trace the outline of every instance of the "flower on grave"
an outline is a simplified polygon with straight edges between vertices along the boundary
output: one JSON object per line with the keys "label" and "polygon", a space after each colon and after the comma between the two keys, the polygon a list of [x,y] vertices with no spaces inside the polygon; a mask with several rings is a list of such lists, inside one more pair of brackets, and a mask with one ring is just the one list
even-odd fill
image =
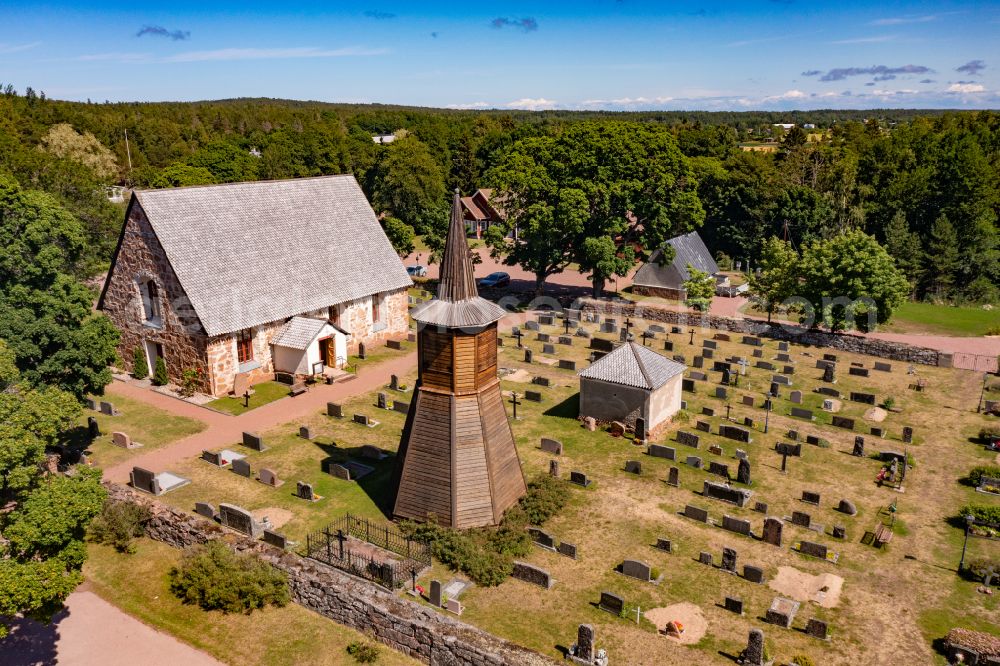
{"label": "flower on grave", "polygon": [[424,588],[420,585],[416,585],[416,589],[418,593],[422,595],[426,593],[425,592]]}

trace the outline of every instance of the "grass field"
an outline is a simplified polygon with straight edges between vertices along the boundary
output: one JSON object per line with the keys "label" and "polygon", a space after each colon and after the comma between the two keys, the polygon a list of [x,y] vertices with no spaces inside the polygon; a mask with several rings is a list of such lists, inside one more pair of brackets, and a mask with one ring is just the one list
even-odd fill
{"label": "grass field", "polygon": [[[614,664],[728,664],[744,645],[749,628],[762,627],[779,661],[805,653],[821,664],[895,663],[901,653],[914,663],[944,663],[931,647],[952,625],[995,630],[998,598],[975,593],[976,584],[959,578],[955,571],[962,549],[963,530],[949,522],[962,504],[1000,502],[958,482],[971,467],[997,459],[970,440],[987,418],[974,413],[982,378],[975,373],[919,366],[917,371],[929,384],[924,392],[911,391],[905,363],[893,363],[893,371],[860,378],[846,372],[852,361],[872,367],[872,358],[839,352],[837,387],[843,397],[838,415],[856,419],[854,430],[835,428],[814,389],[822,384],[815,362],[827,350],[791,345],[794,387],[782,389],[764,434],[761,400],[773,373],[753,367],[724,401],[714,395],[719,375],[705,362],[710,379],[683,396],[689,405],[655,441],[677,449],[679,463],[648,456],[629,439],[585,431],[578,422],[578,380],[575,373],[546,363],[541,341],[524,339],[536,362],[526,365],[514,339],[505,335],[499,358],[505,392],[534,388],[509,372],[524,369],[521,379],[542,375],[553,380],[539,404],[522,399],[513,428],[526,476],[547,472],[550,456],[538,448],[540,436],[563,441],[562,474],[583,470],[595,483],[588,489],[573,487],[570,503],[545,529],[580,549],[577,561],[537,548],[525,559],[548,570],[558,582],[548,591],[512,579],[495,588],[474,588],[463,596],[464,620],[556,658],[573,639],[578,623],[591,622]],[[376,471],[357,482],[342,481],[320,471],[324,460],[358,459],[359,447],[367,443],[395,452],[404,414],[378,410],[374,391],[344,404],[345,420],[317,413],[305,420],[318,436],[312,442],[297,438],[298,421],[263,433],[270,450],[249,455],[252,466],[274,468],[287,484],[276,490],[191,458],[175,470],[194,482],[161,499],[190,511],[195,501],[230,502],[288,520],[279,529],[295,541],[347,512],[384,520],[393,461],[369,462]],[[594,605],[604,589],[622,595],[630,606],[647,610],[684,602],[696,604],[708,625],[707,633],[695,645],[680,646],[657,634],[647,620],[638,624],[600,612]],[[784,518],[796,510],[809,512],[824,528],[820,533],[786,523],[782,549],[678,515],[688,503],[707,509],[716,523],[726,514],[751,521],[754,534],[760,534],[763,515],[752,510],[755,499],[768,503],[767,514]],[[753,500],[743,509],[700,496],[710,461],[725,463],[736,473],[735,448],[745,448],[752,462]],[[850,455],[855,435],[865,436],[867,453],[905,448],[915,461],[902,494],[873,483],[881,463]],[[844,579],[839,603],[819,605],[806,593],[771,587],[780,572],[806,576],[833,575]],[[764,567],[768,584],[758,585],[696,562],[699,551],[709,551],[718,563],[722,547],[737,548],[739,570],[747,563]],[[761,620],[773,597],[805,594],[793,630],[779,629]],[[875,392],[880,402],[890,396],[898,409],[877,425],[887,428],[886,440],[871,436],[869,406],[846,399],[851,391]],[[787,474],[780,471],[781,458],[772,449],[791,429],[825,438],[828,448],[803,444],[803,457],[789,459]],[[623,577],[613,570],[625,557],[644,560],[665,574],[661,585],[654,585]],[[897,502],[895,540],[881,551],[860,542],[866,533],[889,518],[882,510]],[[729,405],[733,421],[754,418],[752,443],[742,445],[715,435]],[[841,555],[837,565],[793,553],[788,546],[805,538],[822,543]],[[697,330],[693,346],[685,334],[668,336],[688,363],[714,331]],[[675,442],[677,429],[694,431],[697,419],[710,423],[712,434],[702,433],[698,451]],[[834,639],[823,644],[800,631],[812,616],[829,621]],[[557,356],[586,365],[586,340],[575,338],[573,346],[556,345]],[[803,407],[815,410],[813,422],[790,417],[789,390],[803,391]],[[311,481],[323,500],[309,504],[292,496],[296,480]],[[715,360],[752,352],[735,341],[718,341]],[[1000,556],[1000,540],[970,542],[970,554]],[[741,618],[720,607],[727,594],[742,597],[747,611]],[[438,564],[419,581],[426,587],[432,578],[445,581],[456,575]],[[852,499],[860,513],[852,518],[835,511],[840,498]],[[382,422],[374,428],[355,425],[349,417],[358,411]],[[671,465],[680,468],[680,488],[669,487],[663,482]],[[651,547],[658,537],[671,538],[675,551],[669,555]],[[761,358],[776,363],[777,342],[767,340]],[[701,456],[707,469],[697,470],[682,463],[688,454]],[[821,493],[820,507],[801,502],[803,490]],[[914,442],[906,446],[899,440],[903,425],[915,428]],[[625,460],[640,460],[641,476],[623,472]],[[834,524],[846,526],[846,540],[830,537]],[[412,393],[389,393],[390,400],[412,400]],[[664,334],[649,344],[662,352]],[[753,396],[758,407],[743,406],[745,395]],[[706,450],[714,443],[724,449],[720,456]],[[561,326],[542,328],[555,335]],[[402,380],[413,386],[413,372]]]}
{"label": "grass field", "polygon": [[992,310],[986,310],[980,307],[957,307],[928,303],[906,302],[895,312],[892,321],[883,329],[891,332],[910,333],[919,333],[958,336],[984,336],[989,328],[1000,326],[1000,307],[996,307]]}
{"label": "grass field", "polygon": [[206,407],[234,415],[238,415],[285,397],[289,396],[289,386],[278,382],[270,381],[253,385],[254,394],[250,396],[249,402],[245,403],[243,396],[225,396],[207,403]]}
{"label": "grass field", "polygon": [[[339,666],[356,663],[345,651],[350,643],[366,639],[363,635],[294,604],[281,608],[269,608],[246,615],[225,615],[220,612],[206,612],[195,606],[182,604],[169,590],[166,573],[179,562],[180,552],[166,545],[142,538],[134,555],[122,555],[107,546],[89,544],[84,573],[94,592],[112,604],[150,626],[170,634],[226,663],[256,666],[311,664],[329,666]],[[401,666],[420,663],[381,645],[381,655],[378,663],[388,666]]]}
{"label": "grass field", "polygon": [[[201,421],[173,415],[144,403],[116,394],[111,400],[120,413],[117,417],[108,416],[95,411],[85,410],[79,421],[80,427],[70,435],[81,446],[85,445],[87,417],[96,417],[102,434],[86,446],[89,462],[101,468],[111,467],[135,455],[160,447],[204,430],[205,426]],[[142,444],[140,448],[129,450],[112,445],[112,433],[116,431],[124,432],[135,442]]]}

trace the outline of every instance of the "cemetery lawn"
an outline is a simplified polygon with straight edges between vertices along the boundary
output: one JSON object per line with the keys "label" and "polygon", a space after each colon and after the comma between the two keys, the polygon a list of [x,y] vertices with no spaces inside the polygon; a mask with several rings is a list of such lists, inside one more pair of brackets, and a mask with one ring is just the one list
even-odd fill
{"label": "cemetery lawn", "polygon": [[401,350],[395,350],[388,347],[383,343],[371,345],[366,351],[366,358],[362,359],[356,355],[349,355],[347,362],[348,366],[354,366],[357,373],[363,372],[365,367],[379,364],[386,360],[397,357],[416,350],[417,346],[416,342],[410,342],[406,340],[401,340]]}
{"label": "cemetery lawn", "polygon": [[1000,326],[1000,306],[995,306],[993,310],[985,310],[980,307],[958,307],[919,302],[905,302],[894,314],[893,318],[885,328],[887,331],[903,333],[917,333],[959,336],[984,336],[990,328]]}
{"label": "cemetery lawn", "polygon": [[[85,409],[78,422],[79,427],[70,432],[70,445],[84,447],[88,454],[88,461],[97,467],[108,468],[137,455],[147,452],[204,430],[205,424],[197,420],[172,414],[142,402],[117,394],[110,399],[121,414],[113,417]],[[112,445],[112,433],[116,431],[124,432],[135,442],[142,444],[140,448],[129,450]],[[90,415],[96,417],[102,435],[87,445],[87,419]]]}
{"label": "cemetery lawn", "polygon": [[[283,608],[271,607],[245,615],[203,611],[196,606],[183,604],[169,590],[167,572],[179,562],[181,551],[147,538],[137,541],[138,551],[131,555],[119,554],[109,546],[89,544],[84,573],[93,591],[110,603],[147,624],[203,651],[224,662],[249,665],[294,664],[341,665],[354,663],[345,650],[350,643],[366,639],[361,633],[336,623],[293,603]],[[419,663],[381,644],[379,664],[401,666]]]}
{"label": "cemetery lawn", "polygon": [[[538,448],[542,435],[562,441],[561,474],[584,471],[594,483],[586,489],[571,485],[571,502],[543,529],[580,549],[577,561],[536,547],[524,560],[547,570],[556,581],[549,591],[512,579],[494,588],[473,587],[459,598],[465,609],[462,619],[557,659],[584,622],[595,625],[598,646],[608,649],[612,664],[729,664],[745,645],[749,628],[762,627],[778,664],[802,653],[823,664],[897,663],[903,653],[914,663],[945,663],[932,647],[953,625],[996,631],[997,598],[975,593],[976,583],[958,578],[955,572],[962,551],[963,528],[949,521],[963,504],[999,502],[959,482],[972,467],[997,459],[973,439],[987,418],[974,412],[983,378],[974,372],[917,366],[917,376],[928,380],[925,392],[908,389],[918,378],[907,375],[905,362],[892,362],[892,372],[873,371],[873,358],[838,351],[837,384],[843,403],[837,415],[856,420],[853,431],[835,427],[814,389],[824,384],[814,362],[830,349],[791,345],[792,387],[782,387],[764,434],[761,402],[773,372],[753,367],[728,394],[732,420],[754,419],[751,444],[740,444],[715,434],[725,421],[727,400],[714,397],[721,373],[712,371],[713,358],[704,360],[708,381],[696,381],[696,392],[682,394],[689,405],[654,442],[676,449],[678,461],[650,457],[628,437],[614,438],[604,431],[588,432],[578,421],[577,373],[551,365],[557,356],[587,367],[587,340],[575,337],[572,346],[555,345],[556,355],[545,355],[533,332],[524,339],[536,362],[526,365],[514,339],[505,333],[498,354],[507,411],[511,416],[510,390],[519,395],[518,420],[511,422],[527,478],[547,472],[551,456]],[[259,454],[225,441],[218,444],[247,454],[255,473],[263,466],[274,470],[286,484],[277,490],[191,457],[172,469],[193,482],[159,499],[191,512],[196,501],[229,502],[282,521],[276,528],[302,547],[306,534],[348,513],[386,521],[393,457],[377,462],[359,458],[361,446],[369,443],[395,453],[405,415],[376,407],[377,391],[345,401],[343,420],[316,414],[262,433],[269,449]],[[764,514],[752,510],[756,500],[768,503],[767,515],[783,518],[804,510],[825,527],[819,532],[785,523],[782,548],[679,516],[687,503],[707,510],[714,524],[727,515],[750,520],[754,535],[760,535]],[[707,621],[707,634],[692,645],[680,645],[658,634],[646,618],[636,625],[634,611],[694,603]],[[703,481],[721,479],[708,473],[708,462],[725,463],[735,476],[735,448],[746,449],[752,465],[753,497],[743,509],[701,495]],[[770,586],[781,570],[784,574],[831,575],[844,579],[838,602],[819,605],[800,583],[779,591]],[[914,461],[903,494],[873,482],[882,465],[870,455],[904,448]],[[718,565],[723,546],[738,550],[737,569],[747,564],[763,567],[767,583],[755,584],[698,563],[698,552],[709,551]],[[761,619],[775,596],[796,596],[802,603],[791,631],[764,624]],[[321,471],[326,460],[355,459],[375,469],[359,481],[343,481]],[[659,586],[624,577],[613,570],[626,558],[642,559],[664,575]],[[864,418],[871,406],[848,400],[850,391],[874,393],[879,403],[891,396],[897,409],[880,422]],[[894,541],[880,551],[861,542],[866,534],[890,519],[886,507],[897,503]],[[697,329],[693,347],[686,332],[667,336],[687,363],[717,331]],[[804,540],[822,543],[841,557],[836,565],[790,551],[791,543]],[[633,620],[614,617],[595,608],[603,590],[623,596]],[[774,447],[796,428],[803,449],[801,458],[789,458],[786,475]],[[822,643],[801,632],[808,618],[828,620],[833,639]],[[732,342],[718,342],[714,360],[752,353],[734,334]],[[433,578],[445,582],[459,575],[438,563],[417,581],[426,589]],[[310,504],[293,496],[296,480],[309,482],[324,499]],[[790,417],[792,389],[803,391],[801,407],[813,410],[815,421]],[[1000,556],[1000,541],[977,540],[969,543],[969,554]],[[739,617],[721,607],[726,595],[742,597],[746,615]],[[701,435],[698,450],[676,442],[678,429]],[[777,341],[765,339],[760,360],[776,363]],[[854,501],[859,515],[850,517],[835,510],[840,499]],[[851,456],[855,434],[865,436],[867,457]],[[354,412],[381,421],[374,429],[352,423]],[[663,483],[671,465],[680,468],[680,488]],[[673,540],[672,555],[651,547],[659,536]],[[852,360],[871,370],[868,379],[847,373]],[[683,464],[687,455],[701,456],[707,469],[698,470]],[[299,424],[309,425],[316,437],[311,442],[297,437]],[[819,507],[800,501],[805,490],[821,494]],[[623,472],[626,460],[641,461],[641,476]],[[528,384],[532,376],[546,376],[554,384],[548,388]],[[412,401],[413,394],[385,390],[390,400]],[[821,436],[829,446],[806,445],[805,435]],[[901,442],[902,427],[914,427],[913,443]],[[649,346],[663,353],[665,336],[660,332]],[[846,540],[830,536],[834,525],[846,526]],[[541,403],[525,400],[526,389],[542,393]],[[887,428],[885,440],[869,434],[870,426]],[[694,429],[699,419],[711,424],[711,435]],[[541,327],[554,338],[564,329],[559,325]],[[416,368],[400,380],[413,387]],[[742,396],[753,396],[757,407],[743,406]],[[713,443],[723,447],[722,456],[707,451]],[[702,416],[705,407],[715,409],[715,416]]]}
{"label": "cemetery lawn", "polygon": [[250,396],[248,407],[244,405],[244,397],[225,396],[204,404],[208,408],[234,415],[239,415],[251,410],[269,403],[289,396],[289,386],[275,381],[269,381],[253,385],[254,394]]}

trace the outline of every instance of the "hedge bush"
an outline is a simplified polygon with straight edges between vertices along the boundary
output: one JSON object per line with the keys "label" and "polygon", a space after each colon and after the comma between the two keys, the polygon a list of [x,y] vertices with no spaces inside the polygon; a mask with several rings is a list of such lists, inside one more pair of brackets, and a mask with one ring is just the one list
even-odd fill
{"label": "hedge bush", "polygon": [[166,366],[163,357],[157,357],[152,382],[155,386],[165,386],[169,382],[169,378]]}
{"label": "hedge bush", "polygon": [[547,475],[542,475],[530,481],[526,495],[514,506],[509,509],[500,525],[494,528],[483,528],[460,531],[439,526],[432,522],[424,523],[405,521],[401,524],[402,531],[412,538],[430,541],[433,556],[444,564],[469,576],[476,584],[487,587],[499,585],[512,574],[514,558],[523,557],[531,551],[531,540],[525,528],[531,525],[541,525],[563,508],[568,500],[569,492],[565,482]]}
{"label": "hedge bush", "polygon": [[285,606],[290,600],[286,574],[254,554],[236,554],[222,541],[214,540],[202,545],[186,549],[179,566],[171,569],[169,577],[171,591],[185,603],[196,604],[204,610],[220,610],[224,613],[241,613],[248,614],[267,605]]}
{"label": "hedge bush", "polygon": [[140,345],[134,349],[133,360],[133,376],[137,379],[141,380],[148,376],[148,362],[144,351]]}
{"label": "hedge bush", "polygon": [[1000,505],[967,505],[962,507],[959,515],[963,518],[968,515],[972,515],[978,522],[983,522],[992,524],[996,524],[1000,523]]}
{"label": "hedge bush", "polygon": [[348,645],[346,649],[349,655],[358,663],[372,664],[378,661],[380,654],[380,648],[376,643],[365,641],[354,641]]}
{"label": "hedge bush", "polygon": [[975,467],[971,470],[967,478],[972,485],[978,486],[983,477],[990,478],[1000,479],[1000,466],[996,465],[984,465]]}
{"label": "hedge bush", "polygon": [[135,552],[134,540],[145,534],[145,526],[151,517],[151,513],[147,507],[128,502],[113,501],[109,499],[105,503],[100,514],[94,518],[89,528],[89,537],[93,542],[111,545],[118,551],[124,553],[131,553]]}

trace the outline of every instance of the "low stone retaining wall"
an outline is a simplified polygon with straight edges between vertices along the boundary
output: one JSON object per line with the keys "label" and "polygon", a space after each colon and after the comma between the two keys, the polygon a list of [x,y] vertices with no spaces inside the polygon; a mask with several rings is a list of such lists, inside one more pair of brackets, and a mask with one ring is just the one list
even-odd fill
{"label": "low stone retaining wall", "polygon": [[766,337],[798,344],[818,346],[894,360],[933,366],[951,366],[951,355],[933,349],[854,335],[802,328],[788,324],[768,323],[750,319],[736,319],[714,315],[674,311],[650,305],[639,304],[628,301],[616,301],[592,299],[581,299],[575,304],[581,311],[591,311],[610,316],[635,318],[671,324],[711,328],[736,333]]}
{"label": "low stone retaining wall", "polygon": [[255,552],[287,574],[293,601],[332,620],[371,635],[377,640],[405,654],[429,664],[484,666],[524,665],[529,666],[551,665],[555,663],[546,657],[416,603],[399,597],[380,587],[318,562],[266,545],[200,517],[162,504],[126,486],[105,483],[112,499],[146,505],[153,514],[146,531],[149,538],[180,548],[223,537],[237,552]]}

